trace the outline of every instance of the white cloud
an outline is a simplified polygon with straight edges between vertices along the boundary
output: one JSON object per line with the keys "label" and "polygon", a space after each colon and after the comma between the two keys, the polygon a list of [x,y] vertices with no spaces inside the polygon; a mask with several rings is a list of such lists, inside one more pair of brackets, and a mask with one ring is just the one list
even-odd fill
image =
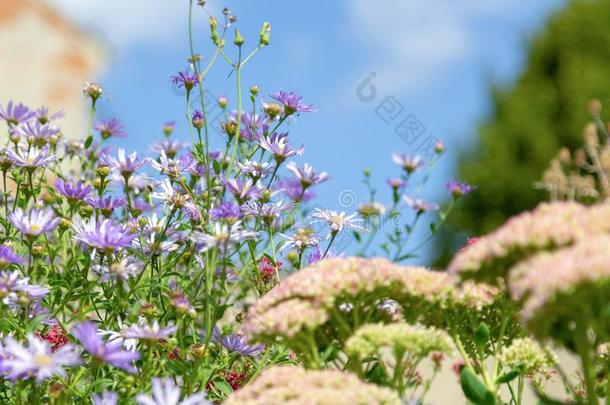
{"label": "white cloud", "polygon": [[355,0],[350,2],[349,17],[354,36],[372,50],[372,57],[366,71],[359,72],[352,82],[357,82],[374,70],[377,74],[376,85],[385,91],[414,93],[426,88],[457,62],[475,56],[485,50],[485,38],[481,38],[474,27],[477,21],[502,21],[519,19],[520,7],[527,7],[526,0],[429,0],[425,1],[413,0],[387,0],[383,1]]}
{"label": "white cloud", "polygon": [[[98,33],[116,49],[123,50],[135,44],[169,41],[187,33],[187,11],[186,2],[179,2],[172,0],[45,0],[50,4],[84,28]],[[204,21],[204,13],[198,9],[198,18]]]}

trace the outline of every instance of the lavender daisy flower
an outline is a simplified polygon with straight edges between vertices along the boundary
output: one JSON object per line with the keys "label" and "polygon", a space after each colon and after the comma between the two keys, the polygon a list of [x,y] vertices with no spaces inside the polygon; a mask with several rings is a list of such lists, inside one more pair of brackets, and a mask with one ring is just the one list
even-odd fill
{"label": "lavender daisy flower", "polygon": [[272,171],[274,167],[271,163],[267,162],[259,162],[247,160],[243,162],[237,162],[238,168],[244,173],[248,174],[255,181],[263,178]]}
{"label": "lavender daisy flower", "polygon": [[20,272],[16,270],[8,273],[8,271],[0,272],[0,297],[5,297],[14,291],[18,284],[23,283]]}
{"label": "lavender daisy flower", "polygon": [[228,191],[240,202],[242,202],[251,198],[255,198],[259,196],[262,190],[259,186],[254,184],[254,182],[250,179],[245,181],[240,178],[232,179],[223,179],[223,182]]}
{"label": "lavender daisy flower", "polygon": [[147,163],[149,160],[142,158],[138,158],[136,150],[127,156],[125,149],[119,148],[117,158],[107,155],[102,155],[99,160],[116,170],[125,178],[129,178],[135,172]]}
{"label": "lavender daisy flower", "polygon": [[329,176],[326,172],[316,173],[313,168],[313,167],[306,163],[301,168],[297,166],[294,162],[289,162],[286,167],[290,172],[294,174],[296,178],[300,181],[303,189],[306,189],[312,185],[317,184],[324,182],[328,180]]}
{"label": "lavender daisy flower", "polygon": [[105,343],[99,334],[97,328],[90,320],[77,325],[72,330],[72,335],[79,340],[84,349],[91,354],[94,359],[101,362],[106,362],[116,367],[134,374],[137,370],[133,363],[140,358],[140,354],[136,351],[128,351],[122,350],[122,342],[113,342]]}
{"label": "lavender daisy flower", "polygon": [[471,192],[476,188],[464,182],[460,182],[455,179],[453,179],[446,185],[449,190],[453,198],[458,198]]}
{"label": "lavender daisy flower", "polygon": [[417,214],[422,214],[429,211],[434,211],[439,209],[438,204],[432,203],[428,203],[420,199],[414,199],[408,196],[404,196],[403,199],[407,205],[417,212]]}
{"label": "lavender daisy flower", "polygon": [[25,122],[34,116],[34,112],[29,109],[28,107],[21,103],[17,104],[13,104],[10,100],[5,107],[0,106],[0,118],[7,122],[10,125],[18,125],[21,123]]}
{"label": "lavender daisy flower", "polygon": [[239,206],[228,202],[224,202],[217,207],[210,210],[210,218],[214,220],[223,220],[228,222],[233,223],[238,220],[241,215],[241,210]]}
{"label": "lavender daisy flower", "polygon": [[285,116],[289,116],[295,113],[308,112],[315,112],[316,110],[313,105],[309,105],[301,103],[302,97],[293,92],[289,92],[279,91],[271,95],[271,98],[275,100],[284,106],[284,110]]}
{"label": "lavender daisy flower", "polygon": [[63,367],[78,365],[80,362],[80,357],[75,347],[70,344],[66,344],[53,353],[49,343],[38,338],[31,334],[27,334],[28,345],[26,348],[9,336],[3,340],[4,345],[5,357],[0,360],[3,369],[8,378],[13,381],[20,380],[25,380],[34,377],[38,385],[45,379],[55,376],[65,377],[66,373]]}
{"label": "lavender daisy flower", "polygon": [[[13,251],[11,247],[3,245],[0,245],[0,269],[5,268],[13,264],[24,265],[25,261],[22,257],[18,255]],[[1,280],[0,283],[1,285]]]}
{"label": "lavender daisy flower", "polygon": [[156,319],[151,325],[142,321],[129,327],[122,335],[126,338],[138,339],[150,342],[165,339],[176,331],[177,327],[171,324],[166,327],[161,327]]}
{"label": "lavender daisy flower", "polygon": [[424,162],[422,158],[416,155],[414,156],[396,153],[392,155],[392,160],[404,170],[408,174],[410,174],[419,168],[423,166]]}
{"label": "lavender daisy flower", "polygon": [[216,223],[209,234],[207,233],[196,231],[191,235],[191,239],[196,243],[200,252],[204,252],[212,248],[218,248],[223,256],[227,251],[238,243],[246,240],[253,239],[258,236],[258,232],[243,230],[241,227],[239,222],[229,226],[225,224]]}
{"label": "lavender daisy flower", "polygon": [[152,144],[152,150],[159,153],[163,151],[169,158],[174,158],[178,152],[187,146],[189,144],[176,140],[166,139],[166,140]]}
{"label": "lavender daisy flower", "polygon": [[114,223],[110,220],[106,219],[98,221],[94,218],[85,223],[81,218],[77,218],[73,223],[74,237],[76,240],[86,244],[94,248],[102,250],[106,252],[112,252],[118,249],[130,246],[132,241],[138,236],[131,233],[128,227]]}
{"label": "lavender daisy flower", "polygon": [[152,232],[148,234],[133,241],[133,246],[142,251],[147,255],[169,253],[176,250],[180,247],[176,242],[177,238],[170,236],[165,236],[164,240],[159,240],[159,232]]}
{"label": "lavender daisy flower", "polygon": [[109,391],[105,391],[100,394],[94,394],[91,398],[93,405],[117,405],[118,397],[118,396],[115,392]]}
{"label": "lavender daisy flower", "polygon": [[251,201],[243,205],[243,210],[245,214],[251,215],[255,217],[260,218],[267,224],[271,224],[274,219],[279,217],[281,213],[282,213],[293,208],[294,204],[281,201],[274,203],[262,203]]}
{"label": "lavender daisy flower", "polygon": [[213,340],[217,343],[221,345],[229,351],[234,352],[240,354],[244,356],[252,356],[256,355],[260,353],[264,350],[264,345],[260,344],[252,345],[248,344],[246,337],[238,334],[230,334],[223,337],[219,329],[215,326],[213,333]]}
{"label": "lavender daisy flower", "polygon": [[331,234],[335,234],[344,230],[345,229],[350,229],[356,231],[360,231],[367,232],[366,228],[365,228],[359,224],[364,221],[360,218],[359,219],[357,213],[347,215],[345,212],[339,212],[331,210],[316,208],[311,215],[312,221],[310,222],[314,223],[322,221],[327,223],[331,230]]}
{"label": "lavender daisy flower", "polygon": [[[257,140],[264,132],[268,131],[269,125],[266,119],[258,115],[247,112],[244,112],[241,116],[241,120],[242,124],[240,132],[240,137],[249,141]],[[234,119],[237,120],[236,114],[234,114]]]}
{"label": "lavender daisy flower", "polygon": [[111,216],[114,211],[119,208],[123,207],[126,203],[125,199],[121,198],[113,198],[111,195],[105,198],[102,196],[90,196],[85,198],[85,201],[92,207],[96,209],[100,210],[103,216],[107,217]]}
{"label": "lavender daisy flower", "polygon": [[35,110],[34,116],[35,116],[38,121],[42,124],[45,124],[58,119],[64,117],[65,113],[61,110],[56,112],[53,114],[49,114],[49,110],[48,108],[43,106]]}
{"label": "lavender daisy flower", "polygon": [[315,233],[313,229],[309,227],[305,227],[297,229],[293,235],[289,236],[282,234],[280,235],[286,239],[286,241],[280,250],[288,248],[292,248],[300,252],[302,252],[309,247],[314,247],[318,246],[319,242],[319,236]]}
{"label": "lavender daisy flower", "polygon": [[288,142],[287,133],[274,133],[269,136],[263,136],[259,138],[259,145],[273,155],[277,163],[279,164],[288,158],[293,156],[300,155],[304,152],[304,147],[293,148]]}
{"label": "lavender daisy flower", "polygon": [[65,181],[59,178],[54,181],[55,189],[62,195],[67,198],[70,205],[73,205],[82,200],[91,192],[92,188],[90,185],[85,185],[82,181],[74,182]]}
{"label": "lavender daisy flower", "polygon": [[168,179],[166,179],[159,184],[161,187],[161,191],[157,192],[150,193],[151,198],[156,199],[162,200],[165,206],[173,208],[183,208],[185,204],[189,199],[190,197],[186,194],[180,191],[176,190]]}
{"label": "lavender daisy flower", "polygon": [[32,140],[34,144],[39,145],[43,145],[47,143],[54,137],[58,134],[59,130],[58,128],[49,124],[42,124],[37,120],[35,121],[29,121],[22,124],[16,128],[16,134],[25,138],[29,140]]}
{"label": "lavender daisy flower", "polygon": [[171,178],[176,178],[180,176],[184,172],[189,170],[194,165],[194,161],[190,159],[172,159],[167,156],[164,150],[162,150],[158,160],[149,160],[152,167],[160,172],[160,174],[164,174]]}
{"label": "lavender daisy flower", "polygon": [[179,88],[185,88],[188,92],[196,86],[199,82],[199,78],[195,73],[187,71],[179,72],[175,75],[171,77],[170,81]]}
{"label": "lavender daisy flower", "polygon": [[119,120],[115,118],[110,119],[101,121],[96,121],[92,128],[99,132],[102,139],[107,139],[111,137],[126,138],[127,134],[124,130]]}
{"label": "lavender daisy flower", "polygon": [[390,178],[386,180],[386,181],[388,185],[389,186],[394,190],[398,190],[403,188],[406,186],[406,182],[403,180],[399,178]]}
{"label": "lavender daisy flower", "polygon": [[126,281],[137,276],[141,272],[143,265],[139,260],[130,256],[114,262],[110,265],[96,265],[92,267],[92,270],[99,275],[101,281],[104,282],[111,280],[115,282],[122,281]]}
{"label": "lavender daisy flower", "polygon": [[164,379],[152,378],[152,396],[142,393],[137,396],[136,401],[141,405],[211,405],[211,403],[205,400],[205,393],[203,392],[191,395],[180,400],[181,396],[181,390],[175,384],[172,378],[166,378]]}
{"label": "lavender daisy flower", "polygon": [[48,147],[38,148],[33,146],[29,148],[19,145],[17,152],[13,149],[5,149],[6,155],[13,161],[15,165],[29,169],[33,169],[41,167],[45,167],[50,163],[52,163],[57,158],[49,153]]}
{"label": "lavender daisy flower", "polygon": [[18,208],[8,215],[8,219],[16,229],[29,238],[35,238],[43,233],[51,232],[59,224],[59,218],[56,217],[52,209],[46,209],[42,210],[34,209],[26,213],[20,208]]}
{"label": "lavender daisy flower", "polygon": [[298,179],[280,179],[276,184],[276,191],[281,191],[288,197],[295,202],[304,201],[309,201],[315,197],[315,195],[311,188],[304,189],[301,183]]}

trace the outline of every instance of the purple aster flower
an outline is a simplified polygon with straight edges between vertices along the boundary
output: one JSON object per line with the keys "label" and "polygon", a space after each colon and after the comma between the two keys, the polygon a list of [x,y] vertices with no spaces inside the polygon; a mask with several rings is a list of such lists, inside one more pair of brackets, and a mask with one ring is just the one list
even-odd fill
{"label": "purple aster flower", "polygon": [[357,213],[349,214],[349,215],[344,212],[339,212],[331,210],[315,208],[311,215],[312,223],[319,222],[325,222],[330,228],[333,235],[346,229],[362,232],[366,232],[368,230],[361,225],[360,224],[364,221],[360,218],[359,218]]}
{"label": "purple aster flower", "polygon": [[164,151],[168,158],[174,158],[178,152],[187,146],[189,144],[176,140],[166,139],[166,140],[152,144],[152,150],[158,152]]}
{"label": "purple aster flower", "polygon": [[194,161],[191,159],[173,159],[168,157],[164,150],[162,150],[158,160],[150,160],[151,166],[162,174],[164,174],[171,178],[175,178],[180,176],[184,171],[188,171],[194,165]]}
{"label": "purple aster flower", "polygon": [[267,224],[271,224],[274,219],[279,217],[281,213],[282,213],[293,208],[294,204],[281,201],[274,203],[260,203],[255,201],[251,201],[246,203],[243,207],[243,211],[247,214],[263,220]]}
{"label": "purple aster flower", "polygon": [[188,92],[196,86],[198,85],[199,79],[197,75],[193,72],[185,71],[183,72],[179,72],[175,75],[171,77],[170,81],[179,88],[185,88]]}
{"label": "purple aster flower", "polygon": [[235,179],[224,179],[223,182],[228,191],[240,202],[242,202],[251,198],[255,198],[259,196],[262,191],[259,186],[255,185],[253,181],[249,179],[245,181],[240,178]]}
{"label": "purple aster flower", "polygon": [[13,251],[11,247],[3,245],[0,245],[0,268],[5,268],[12,264],[24,265],[25,261],[22,257],[18,255]]}
{"label": "purple aster flower", "polygon": [[274,133],[269,136],[263,136],[259,138],[259,145],[273,155],[278,164],[290,157],[301,155],[304,151],[304,147],[293,148],[288,142],[287,133]]}
{"label": "purple aster flower", "polygon": [[6,271],[0,272],[0,297],[6,297],[10,293],[15,292],[16,286],[23,283],[20,272],[17,270],[10,272]]}
{"label": "purple aster flower", "polygon": [[308,257],[308,264],[311,265],[315,264],[317,262],[322,259],[322,252],[319,247],[320,246],[315,246],[312,250]]}
{"label": "purple aster flower", "polygon": [[35,121],[29,121],[24,123],[16,128],[16,133],[20,136],[24,137],[31,140],[38,145],[43,145],[48,142],[54,137],[58,134],[59,130],[58,128],[49,124],[42,124],[37,120]]}
{"label": "purple aster flower", "polygon": [[107,139],[111,137],[126,138],[127,134],[124,130],[119,120],[115,118],[110,119],[101,121],[96,121],[93,127],[95,130],[99,132],[102,139]]}
{"label": "purple aster flower", "polygon": [[417,212],[417,214],[422,214],[426,212],[431,211],[438,210],[439,208],[438,204],[432,203],[428,203],[420,199],[414,199],[408,196],[404,196],[403,199],[407,205]]}
{"label": "purple aster flower", "polygon": [[231,248],[242,241],[256,238],[258,234],[257,232],[245,230],[242,229],[239,222],[238,222],[228,226],[227,224],[215,223],[210,233],[207,233],[196,231],[192,233],[191,238],[197,245],[197,247],[201,253],[213,248],[218,248],[223,256]]}
{"label": "purple aster flower", "polygon": [[103,393],[91,395],[93,396],[91,398],[93,405],[117,405],[118,397],[118,396],[115,392],[109,391],[104,391]]}
{"label": "purple aster flower", "polygon": [[130,246],[137,235],[133,234],[128,227],[114,223],[110,220],[106,219],[98,221],[94,218],[85,223],[81,218],[77,218],[73,223],[74,237],[75,239],[88,245],[91,247],[108,252],[112,252],[118,249]]}
{"label": "purple aster flower", "polygon": [[274,167],[271,163],[267,162],[259,162],[247,160],[243,162],[237,162],[238,168],[244,173],[248,174],[253,180],[257,180],[263,178],[272,171]]}
{"label": "purple aster flower", "polygon": [[109,280],[118,281],[126,281],[136,276],[141,272],[143,265],[138,259],[131,257],[126,257],[116,261],[110,265],[97,265],[93,266],[92,270],[99,275],[101,281],[105,282]]}
{"label": "purple aster flower", "polygon": [[59,218],[56,217],[52,209],[45,209],[43,210],[33,209],[27,213],[20,208],[18,208],[8,215],[8,219],[13,225],[17,229],[23,234],[29,238],[35,238],[43,233],[51,232],[59,224]]}
{"label": "purple aster flower", "polygon": [[163,378],[165,379],[152,378],[152,397],[143,393],[137,394],[136,401],[141,405],[211,405],[211,402],[205,401],[205,392],[196,393],[185,397],[180,400],[181,396],[181,390],[175,384],[172,378]]}
{"label": "purple aster flower", "polygon": [[408,174],[410,174],[416,170],[424,165],[424,161],[421,157],[416,155],[414,156],[396,153],[392,155],[392,160],[404,170]]}
{"label": "purple aster flower", "polygon": [[240,207],[229,202],[224,202],[217,207],[210,210],[210,218],[214,220],[224,220],[228,222],[234,222],[239,219],[241,215],[241,211]]}
{"label": "purple aster flower", "polygon": [[92,188],[90,185],[86,185],[81,181],[75,182],[65,181],[59,178],[54,181],[55,189],[62,195],[67,198],[68,202],[72,205],[84,199],[91,192]]}
{"label": "purple aster flower", "polygon": [[315,112],[316,110],[313,105],[309,105],[301,103],[302,97],[293,92],[288,92],[280,91],[271,95],[271,98],[275,100],[284,106],[284,110],[285,116],[289,116],[295,113],[308,112]]}
{"label": "purple aster flower", "polygon": [[79,340],[84,349],[97,361],[106,362],[116,367],[134,374],[137,370],[133,363],[140,358],[140,354],[136,351],[126,351],[122,349],[122,342],[118,341],[112,341],[106,344],[98,332],[96,326],[90,321],[86,321],[75,326],[72,330],[72,335]]}
{"label": "purple aster flower", "polygon": [[465,182],[460,182],[455,179],[453,179],[446,185],[449,190],[453,198],[458,198],[473,191],[475,188]]}
{"label": "purple aster flower", "polygon": [[303,167],[299,167],[293,162],[289,162],[286,167],[300,182],[303,188],[306,189],[312,185],[321,183],[327,181],[329,177],[326,172],[316,173],[313,168],[313,167],[306,163],[305,163]]}
{"label": "purple aster flower", "polygon": [[162,200],[165,206],[176,208],[183,208],[185,204],[189,199],[189,195],[185,193],[180,190],[176,190],[172,184],[169,179],[166,179],[160,183],[161,191],[152,193],[150,194],[151,198],[156,199]]}
{"label": "purple aster flower", "polygon": [[268,131],[269,127],[268,122],[266,118],[249,112],[244,112],[241,116],[242,125],[240,132],[240,137],[249,141],[257,140],[264,133]]}
{"label": "purple aster flower", "polygon": [[304,201],[309,201],[315,197],[315,195],[311,188],[304,189],[301,183],[298,179],[280,179],[276,184],[276,190],[281,191],[288,197],[295,202]]}
{"label": "purple aster flower", "polygon": [[31,334],[27,335],[28,347],[23,346],[11,337],[6,337],[3,342],[5,355],[0,361],[2,368],[9,379],[13,381],[34,378],[38,384],[48,378],[55,376],[66,377],[65,366],[72,366],[80,364],[80,357],[75,347],[70,344],[66,344],[53,353],[49,343],[38,338]]}
{"label": "purple aster flower", "polygon": [[29,169],[33,169],[41,167],[45,167],[50,163],[52,163],[57,158],[49,153],[48,147],[38,148],[33,146],[28,148],[20,145],[17,150],[7,148],[5,151],[6,155],[13,161],[15,165]]}
{"label": "purple aster flower", "polygon": [[92,207],[99,210],[105,217],[109,217],[117,209],[123,207],[126,203],[125,199],[121,198],[113,198],[111,195],[105,198],[102,196],[90,196],[85,198],[85,201]]}
{"label": "purple aster flower", "polygon": [[161,327],[156,319],[151,325],[142,321],[129,327],[122,335],[126,338],[138,339],[146,341],[156,341],[167,338],[177,330],[177,327],[171,324],[166,327]]}
{"label": "purple aster flower", "polygon": [[53,114],[49,114],[49,110],[48,108],[43,106],[43,107],[38,108],[35,112],[35,116],[38,121],[42,124],[45,124],[63,117],[65,115],[63,111],[62,110],[58,111]]}
{"label": "purple aster flower", "polygon": [[128,178],[135,172],[147,163],[148,160],[143,158],[138,158],[136,151],[132,152],[131,154],[127,155],[125,149],[118,149],[118,154],[117,158],[107,155],[102,155],[100,158],[101,161],[110,167],[118,171],[123,177]]}
{"label": "purple aster flower", "polygon": [[387,184],[394,190],[398,190],[403,188],[406,186],[406,182],[403,180],[399,178],[390,178],[386,180]]}
{"label": "purple aster flower", "polygon": [[213,333],[213,340],[231,352],[235,352],[244,356],[252,356],[256,355],[260,353],[264,350],[264,345],[259,344],[253,345],[248,344],[246,337],[238,334],[230,334],[223,337],[219,329],[215,326]]}
{"label": "purple aster flower", "polygon": [[146,212],[148,212],[152,210],[152,206],[148,203],[145,201],[141,199],[137,199],[133,201],[132,205],[132,209],[135,213],[140,214]]}
{"label": "purple aster flower", "polygon": [[22,103],[17,104],[13,104],[10,100],[5,107],[0,106],[0,118],[7,122],[10,125],[17,125],[26,121],[33,117],[35,113]]}

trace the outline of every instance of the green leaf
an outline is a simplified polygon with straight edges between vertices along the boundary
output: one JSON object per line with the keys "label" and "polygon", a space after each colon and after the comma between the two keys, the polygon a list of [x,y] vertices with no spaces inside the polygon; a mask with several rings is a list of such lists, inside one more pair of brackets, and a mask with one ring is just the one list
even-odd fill
{"label": "green leaf", "polygon": [[214,382],[214,387],[218,389],[220,391],[225,395],[227,396],[233,392],[232,388],[226,381],[222,380],[217,380],[215,381]]}
{"label": "green leaf", "polygon": [[84,144],[84,148],[87,149],[90,147],[93,141],[93,136],[89,135],[86,140]]}
{"label": "green leaf", "polygon": [[432,234],[435,234],[437,229],[437,227],[436,223],[432,222],[431,224],[430,222],[430,229]]}
{"label": "green leaf", "polygon": [[353,233],[354,237],[357,241],[358,242],[360,243],[362,240],[360,233],[359,233],[355,231]]}
{"label": "green leaf", "polygon": [[489,339],[490,335],[489,327],[483,322],[482,321],[476,329],[474,335],[474,339],[476,344],[479,349],[483,349],[486,345]]}
{"label": "green leaf", "polygon": [[519,376],[520,372],[519,370],[512,370],[500,376],[496,379],[496,384],[502,384],[507,383]]}
{"label": "green leaf", "polygon": [[460,379],[462,390],[467,398],[476,405],[495,405],[495,400],[494,396],[481,381],[475,373],[473,369],[469,367],[464,367],[461,372]]}

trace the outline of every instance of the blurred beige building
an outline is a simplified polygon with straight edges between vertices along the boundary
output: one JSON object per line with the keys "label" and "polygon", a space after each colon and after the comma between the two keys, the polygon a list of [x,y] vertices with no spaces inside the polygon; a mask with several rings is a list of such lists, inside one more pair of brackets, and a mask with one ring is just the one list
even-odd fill
{"label": "blurred beige building", "polygon": [[87,33],[83,31],[58,13],[42,0],[0,0],[0,104],[4,105],[10,100],[24,103],[34,109],[43,105],[50,108],[52,112],[63,109],[67,116],[60,122],[65,136],[71,138],[83,137],[87,123],[87,106],[81,90],[85,81],[92,80],[97,77],[106,61],[106,53],[104,47]]}

